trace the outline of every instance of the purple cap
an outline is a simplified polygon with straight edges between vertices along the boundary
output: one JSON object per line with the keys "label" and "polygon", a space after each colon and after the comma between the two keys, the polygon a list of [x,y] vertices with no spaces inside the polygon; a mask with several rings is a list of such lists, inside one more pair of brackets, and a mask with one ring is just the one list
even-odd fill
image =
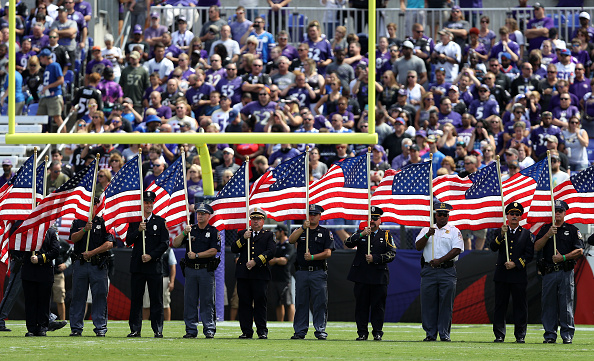
{"label": "purple cap", "polygon": [[560,54],[565,55],[571,55],[571,51],[568,49],[562,49],[560,52]]}
{"label": "purple cap", "polygon": [[456,5],[455,5],[450,9],[453,10],[460,10],[461,9],[460,6]]}
{"label": "purple cap", "polygon": [[427,138],[427,134],[425,130],[421,129],[416,132],[415,136],[422,136],[423,138]]}
{"label": "purple cap", "polygon": [[483,84],[482,83],[479,87],[479,89],[481,89],[490,90],[488,86],[489,85]]}
{"label": "purple cap", "polygon": [[140,24],[136,24],[133,31],[134,34],[142,34],[143,32],[142,26]]}
{"label": "purple cap", "polygon": [[381,145],[377,145],[377,144],[372,147],[372,150],[379,151],[377,152],[384,153],[385,155],[385,151],[384,149]]}
{"label": "purple cap", "polygon": [[398,90],[398,94],[401,95],[406,96],[408,94],[406,89],[402,88]]}
{"label": "purple cap", "polygon": [[157,12],[152,12],[151,14],[151,18],[159,18],[159,13]]}
{"label": "purple cap", "polygon": [[13,165],[11,160],[9,159],[4,159],[2,163],[2,165],[7,165],[11,166]]}

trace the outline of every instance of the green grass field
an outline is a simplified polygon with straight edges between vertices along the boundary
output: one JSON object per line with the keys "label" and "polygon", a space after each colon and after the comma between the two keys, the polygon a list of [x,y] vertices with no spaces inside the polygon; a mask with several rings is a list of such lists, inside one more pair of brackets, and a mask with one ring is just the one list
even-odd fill
{"label": "green grass field", "polygon": [[8,321],[6,325],[14,331],[0,333],[0,360],[84,360],[93,358],[105,360],[156,360],[176,358],[180,361],[188,359],[229,360],[251,359],[268,360],[324,359],[337,360],[371,359],[385,360],[389,359],[458,360],[541,360],[564,359],[591,360],[594,356],[594,326],[578,326],[573,345],[542,344],[542,330],[540,325],[529,325],[525,345],[514,344],[513,327],[508,327],[508,340],[503,344],[493,344],[492,325],[453,325],[452,330],[452,342],[420,342],[425,336],[420,324],[386,324],[384,328],[384,340],[380,342],[372,341],[356,342],[356,329],[353,323],[330,322],[327,329],[329,336],[327,342],[315,339],[311,328],[306,340],[288,340],[293,333],[291,323],[269,322],[269,340],[237,340],[241,333],[237,322],[218,323],[216,339],[207,340],[202,337],[191,340],[182,339],[185,329],[182,321],[165,322],[163,339],[153,339],[149,323],[145,321],[143,328],[143,339],[127,339],[128,325],[126,321],[109,321],[107,337],[103,339],[95,337],[90,322],[85,323],[85,330],[80,338],[69,338],[69,326],[57,331],[48,333],[48,338],[24,338],[26,330],[24,321]]}

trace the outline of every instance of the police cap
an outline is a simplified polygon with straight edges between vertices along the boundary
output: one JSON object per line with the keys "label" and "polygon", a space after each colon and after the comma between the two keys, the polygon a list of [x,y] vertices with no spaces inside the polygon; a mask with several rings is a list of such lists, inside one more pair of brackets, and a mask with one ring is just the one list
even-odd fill
{"label": "police cap", "polygon": [[521,203],[517,202],[513,202],[509,204],[508,204],[505,209],[505,213],[508,214],[513,211],[521,212],[519,213],[522,214],[524,213],[524,209]]}
{"label": "police cap", "polygon": [[567,211],[569,208],[568,204],[565,202],[560,200],[556,200],[555,203],[555,209],[560,209],[564,211]]}
{"label": "police cap", "polygon": [[198,213],[202,213],[213,214],[214,210],[213,209],[210,205],[203,202],[200,202],[195,208],[196,212]]}
{"label": "police cap", "polygon": [[154,202],[156,197],[155,193],[151,191],[144,191],[143,196],[143,201],[148,202]]}
{"label": "police cap", "polygon": [[383,210],[379,207],[375,206],[371,206],[371,215],[374,216],[379,216],[383,215]]}
{"label": "police cap", "polygon": [[324,212],[324,210],[322,206],[315,204],[311,204],[309,207],[309,213],[312,214],[320,214]]}

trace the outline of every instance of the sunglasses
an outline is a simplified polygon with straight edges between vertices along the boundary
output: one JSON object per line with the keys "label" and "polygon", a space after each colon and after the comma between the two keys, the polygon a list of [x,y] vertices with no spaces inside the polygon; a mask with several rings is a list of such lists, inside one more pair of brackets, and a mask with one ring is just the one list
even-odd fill
{"label": "sunglasses", "polygon": [[376,221],[378,221],[380,218],[380,216],[378,216],[372,215],[371,218],[371,220]]}
{"label": "sunglasses", "polygon": [[312,216],[318,216],[322,214],[317,213],[309,213],[310,218]]}
{"label": "sunglasses", "polygon": [[256,67],[261,67],[264,65],[258,64],[254,64],[251,66]]}
{"label": "sunglasses", "polygon": [[436,216],[439,217],[448,217],[449,215],[449,213],[447,212],[436,212]]}
{"label": "sunglasses", "polygon": [[424,30],[415,30],[416,33],[424,33]]}
{"label": "sunglasses", "polygon": [[78,124],[78,128],[79,126],[81,128],[86,126],[86,124]]}
{"label": "sunglasses", "polygon": [[509,212],[508,215],[513,216],[521,216],[521,213],[519,212]]}
{"label": "sunglasses", "polygon": [[579,122],[574,121],[570,121],[569,124],[579,124]]}
{"label": "sunglasses", "polygon": [[547,71],[547,73],[552,74],[556,74],[556,71]]}
{"label": "sunglasses", "polygon": [[408,78],[414,78],[417,76],[411,75],[409,76],[406,77]]}

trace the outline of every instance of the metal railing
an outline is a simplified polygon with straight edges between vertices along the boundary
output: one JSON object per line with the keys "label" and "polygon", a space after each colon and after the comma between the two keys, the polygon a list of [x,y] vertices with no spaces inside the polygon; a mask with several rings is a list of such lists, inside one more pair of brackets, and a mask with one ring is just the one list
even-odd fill
{"label": "metal railing", "polygon": [[[57,129],[56,133],[61,133],[62,129],[67,126],[67,124],[70,120],[72,116],[77,114],[79,106],[80,105],[76,104],[71,109],[69,113],[65,119],[64,119],[62,124]],[[38,159],[43,159],[43,158],[52,146],[52,144],[47,144],[43,149],[38,155]],[[62,150],[65,145],[66,144],[60,144],[58,147],[59,150]],[[73,133],[74,132],[76,128],[72,127],[69,133]]]}

